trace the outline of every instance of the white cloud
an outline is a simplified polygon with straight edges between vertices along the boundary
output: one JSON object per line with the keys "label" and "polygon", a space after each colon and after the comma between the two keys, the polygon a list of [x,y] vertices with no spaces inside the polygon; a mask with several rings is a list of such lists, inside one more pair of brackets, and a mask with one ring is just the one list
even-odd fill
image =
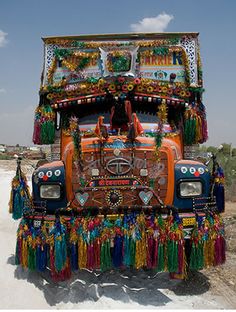
{"label": "white cloud", "polygon": [[0,88],[0,93],[6,93],[6,90],[4,88]]}
{"label": "white cloud", "polygon": [[164,12],[154,17],[147,17],[142,19],[142,20],[135,24],[131,24],[130,26],[133,31],[138,32],[163,32],[167,27],[169,23],[175,17],[172,15],[167,14]]}
{"label": "white cloud", "polygon": [[7,33],[6,33],[1,30],[0,31],[0,47],[2,47],[6,45],[7,44],[7,40],[6,39]]}

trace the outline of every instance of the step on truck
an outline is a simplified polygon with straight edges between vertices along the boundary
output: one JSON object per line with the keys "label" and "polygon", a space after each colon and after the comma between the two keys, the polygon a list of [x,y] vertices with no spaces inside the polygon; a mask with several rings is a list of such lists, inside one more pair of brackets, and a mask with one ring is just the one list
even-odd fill
{"label": "step on truck", "polygon": [[203,77],[200,55],[198,33],[131,33],[123,34],[89,35],[43,38],[44,48],[44,58],[39,95],[39,104],[35,110],[33,142],[40,145],[49,144],[50,150],[47,161],[39,162],[32,175],[32,195],[29,189],[18,158],[17,173],[13,180],[10,207],[14,219],[21,218],[17,234],[16,263],[31,270],[44,271],[49,269],[54,280],[68,279],[72,273],[84,269],[105,271],[116,268],[151,269],[160,272],[169,272],[172,277],[185,278],[189,270],[198,270],[225,262],[225,244],[223,223],[220,214],[224,209],[224,176],[214,154],[212,167],[194,158],[194,149],[208,139],[206,112],[202,99],[203,89]]}

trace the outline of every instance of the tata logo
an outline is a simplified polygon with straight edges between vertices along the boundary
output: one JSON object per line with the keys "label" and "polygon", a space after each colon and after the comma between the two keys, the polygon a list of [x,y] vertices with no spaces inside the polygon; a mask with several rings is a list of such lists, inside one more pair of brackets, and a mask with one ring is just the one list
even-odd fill
{"label": "tata logo", "polygon": [[130,162],[127,160],[123,158],[114,158],[116,159],[112,159],[106,163],[106,168],[111,174],[116,175],[123,175],[127,173],[131,170],[132,166]]}

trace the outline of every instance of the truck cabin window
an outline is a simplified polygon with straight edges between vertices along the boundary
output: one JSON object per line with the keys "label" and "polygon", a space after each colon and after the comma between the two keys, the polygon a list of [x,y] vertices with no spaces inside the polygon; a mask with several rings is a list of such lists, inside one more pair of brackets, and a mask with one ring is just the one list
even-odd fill
{"label": "truck cabin window", "polygon": [[[104,116],[104,124],[110,125],[112,118],[112,114],[114,110],[114,103],[107,102],[105,101],[101,102],[81,104],[75,107],[73,107],[61,113],[62,120],[64,120],[64,125],[66,120],[67,120],[72,116],[76,116],[79,120],[79,125],[92,125],[94,126],[97,122],[100,115]],[[142,101],[138,102],[134,101],[131,101],[131,112],[136,113],[141,123],[152,124],[158,123],[157,111],[158,104],[153,102],[149,103]],[[170,106],[168,110],[168,122],[172,127],[172,129],[179,129],[179,125],[181,124],[181,118],[178,117],[182,115],[177,113],[176,112],[176,108]],[[124,105],[124,100],[120,100],[118,105]],[[182,108],[178,108],[179,111]]]}

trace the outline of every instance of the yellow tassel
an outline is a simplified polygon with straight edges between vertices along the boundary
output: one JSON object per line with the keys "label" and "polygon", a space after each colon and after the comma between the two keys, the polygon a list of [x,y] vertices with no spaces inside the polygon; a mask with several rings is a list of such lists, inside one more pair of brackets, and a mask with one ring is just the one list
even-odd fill
{"label": "yellow tassel", "polygon": [[141,233],[141,240],[137,240],[136,242],[136,246],[135,263],[135,267],[138,269],[147,265],[146,259],[147,257],[147,245],[146,234],[144,230]]}
{"label": "yellow tassel", "polygon": [[27,268],[28,264],[28,247],[27,240],[23,238],[22,243],[22,266],[23,268]]}
{"label": "yellow tassel", "polygon": [[10,194],[9,207],[9,213],[12,213],[13,211],[13,193],[12,190]]}
{"label": "yellow tassel", "polygon": [[83,236],[79,236],[78,243],[78,265],[80,269],[86,268],[87,266],[87,246],[86,241],[85,243],[82,237]]}

